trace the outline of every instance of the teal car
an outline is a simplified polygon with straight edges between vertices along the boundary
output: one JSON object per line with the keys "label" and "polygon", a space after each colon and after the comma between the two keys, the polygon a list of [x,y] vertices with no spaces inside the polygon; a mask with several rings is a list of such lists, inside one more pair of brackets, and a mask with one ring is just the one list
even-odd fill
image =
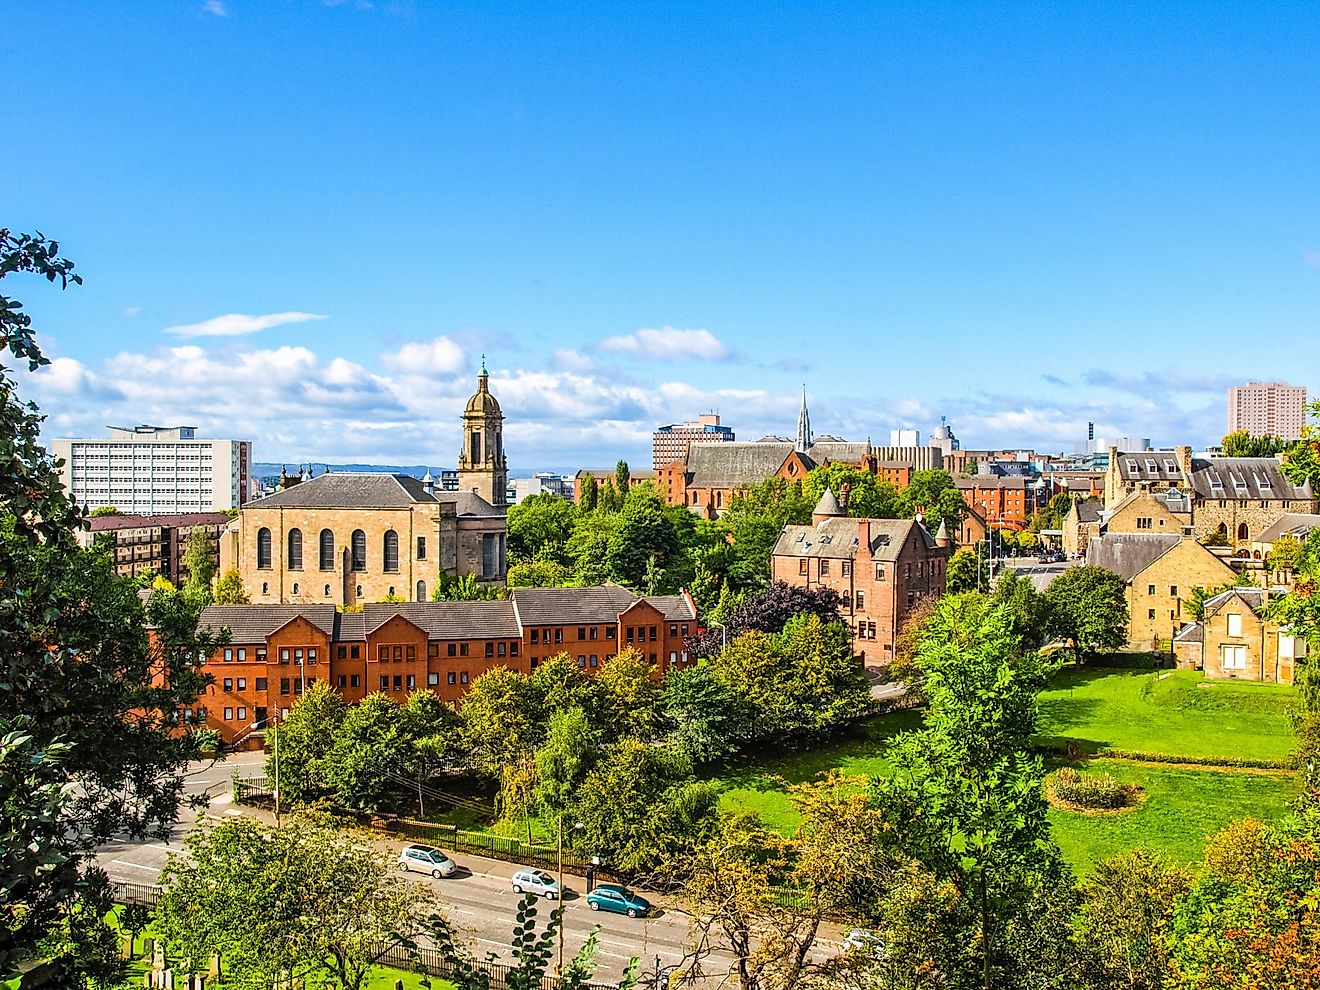
{"label": "teal car", "polygon": [[653,909],[649,902],[621,885],[609,884],[599,884],[585,897],[591,910],[604,910],[627,915],[629,918],[644,917]]}

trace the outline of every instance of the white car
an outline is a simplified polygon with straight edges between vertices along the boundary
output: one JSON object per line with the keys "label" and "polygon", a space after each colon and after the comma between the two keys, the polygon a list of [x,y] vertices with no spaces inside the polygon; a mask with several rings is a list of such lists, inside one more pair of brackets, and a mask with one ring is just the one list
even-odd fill
{"label": "white car", "polygon": [[414,871],[428,873],[437,878],[452,876],[456,869],[456,863],[438,848],[415,844],[404,847],[400,854],[398,862],[400,871]]}
{"label": "white car", "polygon": [[512,878],[512,891],[520,894],[525,892],[541,896],[552,901],[560,897],[560,887],[554,877],[544,871],[527,869],[516,872]]}
{"label": "white car", "polygon": [[873,959],[883,959],[885,950],[883,942],[873,931],[861,929],[852,929],[843,941],[843,948],[845,952],[861,952]]}

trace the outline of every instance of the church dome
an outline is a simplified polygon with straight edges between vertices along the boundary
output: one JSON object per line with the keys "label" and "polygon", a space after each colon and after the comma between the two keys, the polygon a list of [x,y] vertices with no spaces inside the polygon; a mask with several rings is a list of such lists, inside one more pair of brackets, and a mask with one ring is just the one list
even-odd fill
{"label": "church dome", "polygon": [[464,416],[502,416],[499,403],[489,391],[488,384],[488,375],[483,354],[482,362],[478,378],[478,390],[468,401],[464,411]]}

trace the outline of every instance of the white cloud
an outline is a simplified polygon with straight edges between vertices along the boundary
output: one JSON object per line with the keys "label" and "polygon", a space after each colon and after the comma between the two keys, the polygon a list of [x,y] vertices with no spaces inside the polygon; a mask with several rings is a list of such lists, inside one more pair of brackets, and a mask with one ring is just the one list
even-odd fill
{"label": "white cloud", "polygon": [[139,316],[143,313],[143,308],[140,306],[131,305],[123,307],[120,311],[120,316],[127,319]]}
{"label": "white cloud", "polygon": [[228,314],[212,318],[198,323],[172,326],[164,329],[163,333],[185,337],[224,336],[242,336],[283,325],[326,319],[324,315],[293,311],[257,316],[241,314]]}
{"label": "white cloud", "polygon": [[671,360],[690,358],[713,360],[726,360],[731,357],[730,351],[716,336],[706,329],[682,329],[666,326],[659,328],[648,328],[640,329],[631,334],[606,338],[599,345],[601,350],[632,354],[645,357]]}
{"label": "white cloud", "polygon": [[221,0],[205,0],[202,6],[203,11],[218,17],[227,17],[229,12],[225,3]]}
{"label": "white cloud", "polygon": [[466,367],[466,357],[462,348],[449,337],[441,336],[430,341],[406,343],[396,351],[380,355],[383,366],[410,375],[455,374]]}

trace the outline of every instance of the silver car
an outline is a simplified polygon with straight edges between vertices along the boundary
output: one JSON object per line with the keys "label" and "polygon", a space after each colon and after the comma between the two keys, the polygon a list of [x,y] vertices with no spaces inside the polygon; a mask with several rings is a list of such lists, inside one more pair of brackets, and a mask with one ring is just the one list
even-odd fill
{"label": "silver car", "polygon": [[428,873],[437,878],[452,876],[456,869],[456,863],[439,849],[434,847],[414,844],[404,847],[400,853],[398,861],[400,870]]}
{"label": "silver car", "polygon": [[517,871],[512,877],[512,891],[520,894],[524,892],[535,894],[550,900],[558,899],[561,893],[558,883],[553,876],[543,871],[526,869]]}

